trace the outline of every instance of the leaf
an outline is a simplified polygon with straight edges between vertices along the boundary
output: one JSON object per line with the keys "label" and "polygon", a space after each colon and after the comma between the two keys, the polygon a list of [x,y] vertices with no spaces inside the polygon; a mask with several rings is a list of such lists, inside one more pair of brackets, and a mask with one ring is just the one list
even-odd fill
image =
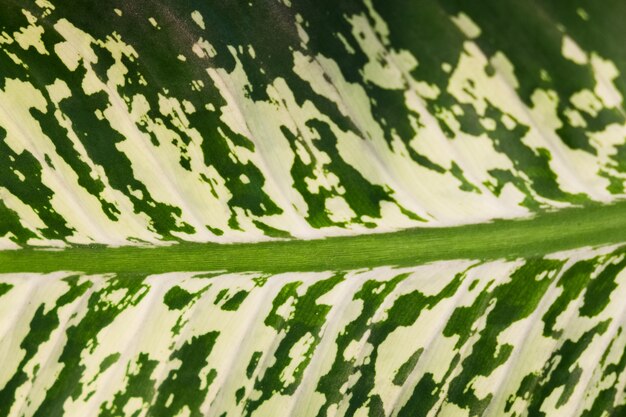
{"label": "leaf", "polygon": [[0,5],[0,250],[0,416],[464,416],[623,415],[626,411],[624,311],[626,136],[623,25],[626,9],[620,2],[492,1],[400,1],[114,2],[44,0],[10,1]]}

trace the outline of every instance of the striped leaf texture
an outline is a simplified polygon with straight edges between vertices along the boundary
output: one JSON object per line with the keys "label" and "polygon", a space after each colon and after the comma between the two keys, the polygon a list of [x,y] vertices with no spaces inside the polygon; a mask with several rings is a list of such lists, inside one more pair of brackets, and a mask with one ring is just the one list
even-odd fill
{"label": "striped leaf texture", "polygon": [[0,0],[0,417],[626,417],[626,103],[626,3],[619,0],[478,0],[341,0]]}

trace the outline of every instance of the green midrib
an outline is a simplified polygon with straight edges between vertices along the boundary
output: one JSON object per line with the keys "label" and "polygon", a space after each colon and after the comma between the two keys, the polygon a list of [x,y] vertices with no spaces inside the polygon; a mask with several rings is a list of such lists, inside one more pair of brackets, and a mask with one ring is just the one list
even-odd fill
{"label": "green midrib", "polygon": [[118,272],[137,272],[150,274],[174,271],[260,271],[271,273],[294,271],[313,271],[369,268],[386,265],[405,266],[440,260],[459,259],[491,260],[495,259],[539,256],[550,253],[582,247],[626,242],[626,200],[610,205],[596,205],[541,214],[530,219],[520,220],[501,220],[489,223],[440,228],[420,228],[391,233],[374,234],[303,241],[297,240],[239,244],[205,244],[183,243],[167,247],[147,248],[132,247],[110,248],[99,246],[75,247],[59,251],[28,249],[0,252],[0,272],[47,272],[63,270],[80,271],[87,273]]}

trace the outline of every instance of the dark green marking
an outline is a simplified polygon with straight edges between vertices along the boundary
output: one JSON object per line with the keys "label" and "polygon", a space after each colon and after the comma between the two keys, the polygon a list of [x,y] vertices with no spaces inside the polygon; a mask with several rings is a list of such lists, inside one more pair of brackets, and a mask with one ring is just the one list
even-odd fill
{"label": "dark green marking", "polygon": [[0,415],[8,415],[11,408],[16,398],[15,396],[17,389],[29,380],[29,375],[25,372],[24,367],[36,354],[40,346],[45,342],[49,340],[52,333],[59,325],[58,310],[64,306],[73,302],[83,295],[92,285],[88,280],[78,285],[78,277],[75,276],[64,279],[70,287],[65,293],[58,298],[53,308],[46,312],[43,304],[37,309],[30,323],[30,330],[19,346],[24,350],[24,355],[17,366],[17,370],[0,390]]}
{"label": "dark green marking", "polygon": [[207,358],[211,351],[220,332],[210,332],[203,335],[194,337],[173,353],[169,359],[179,359],[181,363],[179,368],[171,371],[159,387],[156,399],[148,411],[148,415],[166,417],[178,414],[184,407],[188,407],[191,417],[203,416],[199,408],[204,400],[207,391],[216,375],[215,370],[209,371],[202,381],[200,371],[207,363]]}
{"label": "dark green marking", "polygon": [[183,309],[186,305],[193,301],[196,295],[189,292],[179,286],[174,286],[165,294],[164,299],[164,303],[172,310],[179,310]]}
{"label": "dark green marking", "polygon": [[5,283],[0,283],[0,297],[4,295],[10,291],[13,286],[13,284]]}
{"label": "dark green marking", "polygon": [[584,261],[579,261],[566,271],[562,275],[557,284],[557,286],[562,288],[562,292],[542,318],[545,324],[543,334],[546,335],[553,335],[553,337],[559,337],[563,331],[554,329],[558,316],[565,311],[568,305],[575,300],[576,300],[587,285],[592,273],[594,269],[594,262],[586,260]]}
{"label": "dark green marking", "polygon": [[[70,397],[76,399],[82,393],[84,386],[79,382],[86,366],[81,363],[81,352],[84,350],[95,349],[98,332],[107,326],[124,310],[130,306],[137,304],[147,292],[147,287],[143,282],[144,277],[131,274],[122,274],[107,281],[105,286],[92,293],[89,298],[85,317],[78,323],[66,329],[67,340],[59,359],[63,366],[59,374],[52,385],[48,388],[44,399],[33,415],[37,417],[55,417],[64,415],[63,404]],[[106,296],[117,290],[122,290],[126,292],[120,301],[114,304],[106,300]]]}
{"label": "dark green marking", "polygon": [[[151,360],[147,354],[141,352],[136,361],[136,365],[139,369],[134,373],[129,371],[130,363],[126,366],[126,379],[127,383],[125,389],[116,392],[112,400],[107,403],[103,403],[100,410],[99,417],[115,417],[123,414],[125,405],[132,399],[140,399],[143,404],[149,404],[153,398],[156,390],[155,385],[156,381],[151,378],[153,372],[159,362],[155,360]],[[136,417],[140,412],[135,412],[129,417]]]}
{"label": "dark green marking", "polygon": [[413,370],[419,359],[424,350],[423,348],[420,348],[409,357],[406,362],[402,364],[402,365],[397,371],[393,379],[393,383],[400,386],[404,384],[409,375]]}
{"label": "dark green marking", "polygon": [[[246,412],[245,416],[249,416],[265,401],[277,392],[286,395],[293,394],[299,385],[314,352],[323,335],[321,330],[326,321],[326,317],[332,306],[317,303],[319,298],[330,291],[345,278],[342,274],[338,274],[330,278],[316,282],[308,288],[304,294],[298,295],[296,291],[299,285],[285,286],[289,290],[282,292],[275,298],[272,310],[264,322],[279,330],[284,330],[287,334],[280,342],[273,355],[276,359],[274,364],[266,368],[263,376],[255,380],[254,388],[262,393],[258,398],[247,400],[245,408]],[[300,354],[302,359],[297,365],[293,372],[292,381],[286,381],[282,379],[282,373],[292,362],[300,360],[300,358],[291,358],[289,354],[292,347],[303,338],[309,336],[311,342],[306,346],[306,350]],[[287,301],[290,297],[294,297],[294,312],[289,318],[284,318],[278,315],[276,309],[282,305],[281,301]]]}

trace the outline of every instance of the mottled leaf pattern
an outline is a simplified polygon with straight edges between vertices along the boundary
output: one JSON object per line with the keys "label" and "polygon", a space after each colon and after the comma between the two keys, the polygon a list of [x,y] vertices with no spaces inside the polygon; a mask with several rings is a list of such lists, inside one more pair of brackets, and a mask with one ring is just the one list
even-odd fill
{"label": "mottled leaf pattern", "polygon": [[[626,93],[625,4],[619,1],[491,0],[472,2],[453,0],[239,1],[3,0],[0,5],[0,251],[0,286],[0,416],[206,417],[613,416],[626,416],[626,250],[620,235],[626,205],[600,206],[626,197]],[[315,238],[466,224],[539,215],[528,223],[512,222],[311,242],[259,242],[263,240]],[[161,249],[111,248],[125,245],[175,245]]]}
{"label": "mottled leaf pattern", "polygon": [[0,381],[0,415],[19,416],[89,415],[94,416],[443,416],[566,416],[621,415],[626,411],[626,310],[622,301],[626,295],[626,249],[616,246],[572,251],[538,258],[488,262],[466,260],[439,262],[411,268],[378,268],[362,271],[278,274],[174,273],[146,276],[114,274],[96,276],[70,273],[0,275],[3,292],[0,299],[2,343]]}
{"label": "mottled leaf pattern", "polygon": [[474,4],[453,0],[305,2],[281,1],[119,1],[7,0],[0,7],[0,242],[3,247],[99,243],[113,245],[177,240],[231,242],[291,237],[304,238],[422,226],[451,225],[527,215],[548,209],[610,201],[623,196],[626,177],[625,54],[622,44],[625,8],[620,2],[484,1]]}

